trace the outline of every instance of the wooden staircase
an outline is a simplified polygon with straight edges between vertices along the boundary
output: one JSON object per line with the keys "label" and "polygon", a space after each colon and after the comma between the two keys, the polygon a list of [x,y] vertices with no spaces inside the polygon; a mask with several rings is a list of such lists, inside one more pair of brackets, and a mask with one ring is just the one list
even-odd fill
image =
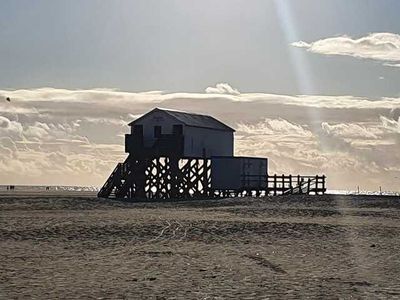
{"label": "wooden staircase", "polygon": [[120,183],[123,176],[123,163],[118,163],[117,165],[107,180],[98,193],[97,196],[103,198],[108,198],[111,196],[115,196],[115,190]]}
{"label": "wooden staircase", "polygon": [[130,156],[128,156],[124,163],[118,163],[117,165],[103,186],[98,193],[97,196],[103,198],[121,198],[130,197],[131,193],[135,193],[136,197],[144,197],[144,190],[142,191],[136,188],[136,183],[139,183],[139,185],[144,187],[144,183],[146,179],[144,173],[147,165],[147,161],[140,160],[134,159]]}

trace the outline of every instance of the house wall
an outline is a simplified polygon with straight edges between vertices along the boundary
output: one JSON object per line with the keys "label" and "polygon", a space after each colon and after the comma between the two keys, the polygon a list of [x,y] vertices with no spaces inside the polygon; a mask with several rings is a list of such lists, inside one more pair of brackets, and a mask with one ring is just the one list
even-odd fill
{"label": "house wall", "polygon": [[203,148],[206,149],[206,157],[217,156],[233,156],[233,132],[229,131],[225,131],[209,129],[205,128],[193,127],[187,127],[184,129],[185,139],[184,155],[187,157],[203,157]]}
{"label": "house wall", "polygon": [[[165,113],[161,111],[155,111],[150,113],[145,116],[140,120],[135,123],[135,125],[143,125],[143,133],[145,144],[145,146],[151,146],[151,143],[155,141],[154,134],[154,126],[161,126],[161,134],[172,134],[173,130],[173,125],[183,125],[183,132],[185,135],[185,126],[180,122],[174,118]],[[131,128],[131,133],[133,133],[133,125]]]}
{"label": "house wall", "polygon": [[[162,130],[162,134],[172,134],[173,130],[173,125],[183,125],[184,143],[184,156],[189,157],[203,157],[203,148],[206,149],[206,153],[207,157],[216,156],[233,156],[233,132],[229,131],[224,131],[205,128],[185,126],[184,124],[171,116],[161,111],[154,111],[145,116],[134,124],[137,125],[143,125],[143,131],[145,147],[151,147],[155,140],[154,135],[154,126],[161,126]],[[133,131],[133,125],[131,129]]]}
{"label": "house wall", "polygon": [[222,190],[232,190],[255,189],[266,188],[267,184],[268,164],[267,158],[245,157],[213,157],[211,160],[211,185],[213,189]]}

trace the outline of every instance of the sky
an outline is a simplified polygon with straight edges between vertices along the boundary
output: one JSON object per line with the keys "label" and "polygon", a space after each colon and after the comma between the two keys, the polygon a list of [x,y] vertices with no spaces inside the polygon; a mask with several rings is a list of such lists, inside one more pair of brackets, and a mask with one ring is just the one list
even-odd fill
{"label": "sky", "polygon": [[102,185],[117,162],[124,159],[123,136],[129,129],[126,124],[156,106],[210,114],[236,128],[235,151],[237,155],[267,156],[270,161],[270,173],[327,174],[329,189],[379,189],[400,191],[400,17],[400,1],[379,0],[327,1],[312,0],[274,1],[241,0],[197,1],[91,1],[14,1],[2,0],[0,7],[0,184],[45,184]]}

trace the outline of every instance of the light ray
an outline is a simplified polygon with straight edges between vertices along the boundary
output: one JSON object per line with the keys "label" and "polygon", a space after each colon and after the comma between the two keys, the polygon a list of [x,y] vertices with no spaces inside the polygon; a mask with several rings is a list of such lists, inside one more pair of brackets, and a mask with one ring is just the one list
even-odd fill
{"label": "light ray", "polygon": [[[295,77],[296,83],[295,83],[301,95],[310,95],[318,93],[317,88],[315,86],[309,61],[306,56],[307,54],[294,47],[290,46],[292,42],[302,40],[298,33],[296,20],[290,1],[282,0],[274,0],[274,5],[279,21],[280,26],[283,33],[285,42],[288,46],[288,52],[289,58]],[[317,109],[311,108],[307,108],[306,113],[308,116],[311,128],[313,132],[320,132],[322,119]]]}
{"label": "light ray", "polygon": [[[290,62],[293,67],[294,74],[297,82],[296,83],[302,95],[303,94],[313,94],[316,92],[313,84],[312,83],[311,71],[310,70],[309,65],[303,51],[299,51],[293,47],[289,47],[288,51]],[[290,45],[291,43],[299,40],[299,36],[297,30],[294,15],[293,17],[292,9],[289,2],[285,0],[274,0],[276,10],[280,23],[281,28],[283,32],[285,41],[287,45]]]}

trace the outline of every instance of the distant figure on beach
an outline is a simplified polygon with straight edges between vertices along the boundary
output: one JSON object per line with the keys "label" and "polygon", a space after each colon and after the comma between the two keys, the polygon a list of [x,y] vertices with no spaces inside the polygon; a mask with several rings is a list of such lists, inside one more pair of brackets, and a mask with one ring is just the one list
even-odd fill
{"label": "distant figure on beach", "polygon": [[50,187],[48,186],[46,186],[46,191],[49,191],[50,189]]}
{"label": "distant figure on beach", "polygon": [[11,102],[11,100],[8,96],[6,99],[6,101]]}
{"label": "distant figure on beach", "polygon": [[7,184],[6,188],[8,192],[9,189],[9,186]]}

